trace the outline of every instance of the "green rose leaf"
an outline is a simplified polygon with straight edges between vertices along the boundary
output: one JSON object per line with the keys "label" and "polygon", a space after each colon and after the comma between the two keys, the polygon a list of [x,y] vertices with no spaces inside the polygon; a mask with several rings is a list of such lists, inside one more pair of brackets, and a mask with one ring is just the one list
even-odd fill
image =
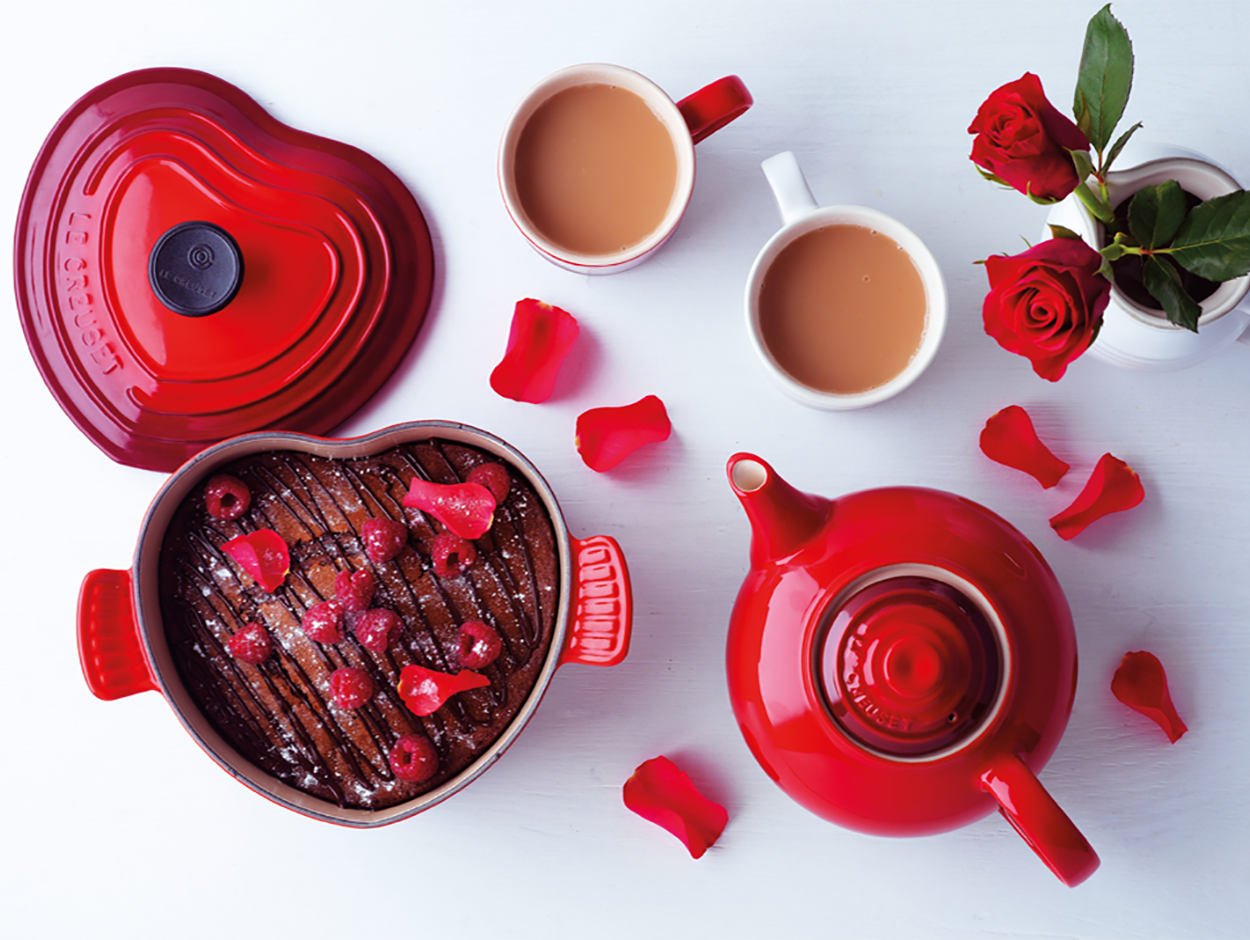
{"label": "green rose leaf", "polygon": [[1137,122],[1120,136],[1112,146],[1106,157],[1103,167],[1104,173],[1110,170],[1112,164],[1134,133],[1143,126],[1142,122]]}
{"label": "green rose leaf", "polygon": [[1190,212],[1172,242],[1170,252],[1172,258],[1189,271],[1207,279],[1221,282],[1250,273],[1250,193],[1240,191],[1201,203]]}
{"label": "green rose leaf", "polygon": [[1152,249],[1166,245],[1176,234],[1185,218],[1186,204],[1183,191],[1177,182],[1170,180],[1155,186],[1147,186],[1138,191],[1131,199],[1128,211],[1128,222],[1130,232],[1143,248]]}
{"label": "green rose leaf", "polygon": [[1133,58],[1131,42],[1126,30],[1112,15],[1109,3],[1093,17],[1088,24],[1075,93],[1074,110],[1078,126],[1100,154],[1104,151],[1127,104],[1132,82]]}
{"label": "green rose leaf", "polygon": [[1144,284],[1149,293],[1161,303],[1170,322],[1197,333],[1197,324],[1201,311],[1200,306],[1187,295],[1181,285],[1179,275],[1174,266],[1166,260],[1156,255],[1145,258],[1143,268]]}

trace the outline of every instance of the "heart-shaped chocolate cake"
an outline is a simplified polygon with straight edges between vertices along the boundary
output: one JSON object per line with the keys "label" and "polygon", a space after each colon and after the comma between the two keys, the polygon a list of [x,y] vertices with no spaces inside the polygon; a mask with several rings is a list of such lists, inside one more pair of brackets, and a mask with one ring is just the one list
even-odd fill
{"label": "heart-shaped chocolate cake", "polygon": [[[547,659],[558,614],[559,564],[555,532],[545,504],[522,473],[491,452],[433,437],[353,459],[332,459],[298,451],[273,451],[242,457],[195,487],[178,507],[165,533],[160,560],[161,615],[169,648],[188,692],[220,733],[249,761],[292,787],[347,808],[382,809],[430,791],[463,771],[503,733],[531,694]],[[490,526],[477,537],[464,537],[458,512]]]}

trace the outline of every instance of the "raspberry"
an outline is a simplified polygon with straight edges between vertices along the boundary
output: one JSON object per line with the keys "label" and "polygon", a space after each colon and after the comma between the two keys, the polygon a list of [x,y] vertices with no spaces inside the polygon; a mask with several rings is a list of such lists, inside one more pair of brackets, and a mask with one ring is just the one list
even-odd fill
{"label": "raspberry", "polygon": [[373,682],[369,674],[362,669],[351,667],[342,667],[335,670],[330,677],[330,687],[335,706],[345,709],[355,709],[365,704],[373,696],[374,688]]}
{"label": "raspberry", "polygon": [[384,653],[393,639],[397,637],[402,628],[402,620],[394,611],[383,608],[374,608],[360,615],[355,621],[352,628],[357,640],[368,649],[376,653]]}
{"label": "raspberry", "polygon": [[362,536],[367,555],[375,563],[379,564],[394,559],[408,542],[408,530],[406,526],[388,518],[369,518],[362,525]]}
{"label": "raspberry", "polygon": [[460,663],[463,668],[474,670],[482,669],[495,661],[501,653],[502,641],[498,632],[487,624],[479,621],[468,621],[460,626],[459,641]]}
{"label": "raspberry", "polygon": [[432,562],[435,574],[442,578],[449,578],[458,576],[475,562],[477,553],[474,544],[451,532],[443,532],[436,536],[431,547]]}
{"label": "raspberry", "polygon": [[248,486],[242,481],[234,476],[223,474],[214,477],[207,483],[205,493],[206,509],[211,516],[220,520],[228,521],[238,518],[250,507],[252,497]]}
{"label": "raspberry", "polygon": [[337,575],[334,584],[335,597],[345,613],[357,613],[367,609],[376,589],[376,584],[371,572],[361,570],[352,573],[342,572]]}
{"label": "raspberry", "polygon": [[489,490],[494,497],[497,505],[501,505],[510,491],[512,480],[507,468],[502,463],[485,463],[474,467],[467,476],[467,482],[477,483]]}
{"label": "raspberry", "polygon": [[332,644],[340,642],[342,637],[343,614],[338,601],[330,600],[314,604],[305,612],[301,625],[304,633],[311,639],[319,643]]}
{"label": "raspberry", "polygon": [[439,765],[439,760],[433,745],[425,736],[417,734],[406,734],[399,738],[389,753],[388,760],[391,769],[400,780],[418,783],[427,780],[437,772]]}
{"label": "raspberry", "polygon": [[266,629],[260,623],[250,622],[227,640],[227,650],[231,656],[240,661],[257,666],[266,660],[272,652],[272,641]]}

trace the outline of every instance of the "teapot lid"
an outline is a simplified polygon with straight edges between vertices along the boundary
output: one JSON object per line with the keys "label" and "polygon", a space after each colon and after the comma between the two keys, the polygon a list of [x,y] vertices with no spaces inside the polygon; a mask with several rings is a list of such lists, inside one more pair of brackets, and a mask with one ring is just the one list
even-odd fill
{"label": "teapot lid", "polygon": [[827,608],[817,670],[825,705],[838,728],[861,745],[893,758],[930,757],[976,735],[995,712],[1005,688],[1009,654],[996,613],[973,586],[937,568],[899,565],[879,570],[842,592]]}
{"label": "teapot lid", "polygon": [[432,244],[422,212],[403,183],[379,161],[355,148],[279,124],[243,91],[207,73],[162,67],[128,73],[90,90],[55,124],[33,166],[19,210],[15,242],[15,278],[18,307],[31,354],[56,400],[80,429],[114,460],[138,467],[170,471],[210,443],[245,432],[270,428],[324,435],[343,422],[377,391],[401,362],[428,310],[434,275]]}

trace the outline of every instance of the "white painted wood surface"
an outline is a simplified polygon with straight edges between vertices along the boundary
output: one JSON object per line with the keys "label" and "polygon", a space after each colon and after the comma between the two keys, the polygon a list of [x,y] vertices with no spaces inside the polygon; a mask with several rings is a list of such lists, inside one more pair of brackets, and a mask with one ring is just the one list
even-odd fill
{"label": "white painted wood surface", "polygon": [[[1245,937],[1250,935],[1250,682],[1250,502],[1250,349],[1238,345],[1190,372],[1140,375],[1083,359],[1055,386],[985,336],[979,321],[986,276],[973,262],[1038,237],[1045,210],[982,181],[968,160],[967,125],[990,90],[1033,70],[1061,109],[1070,101],[1085,25],[1098,3],[580,3],[220,2],[202,5],[66,2],[7,6],[0,16],[0,75],[6,90],[0,168],[0,229],[10,238],[25,176],[46,133],[77,96],[122,71],[168,64],[204,69],[240,86],[285,123],[367,149],[401,175],[429,215],[441,267],[432,316],[400,372],[341,432],[352,435],[408,418],[451,418],[493,430],[525,451],[554,485],[574,533],[616,535],[631,562],[638,608],[632,656],[617,669],[564,668],[523,737],[487,775],[447,804],[379,832],[344,831],[277,809],[217,771],[154,693],[108,704],[93,699],[79,676],[73,629],[77,587],[89,568],[128,566],[141,514],[163,478],[113,464],[76,432],[45,390],[24,347],[10,290],[0,293],[6,440],[0,503],[5,668],[0,686],[0,904],[6,936],[480,936]],[[990,506],[1027,533],[1055,568],[1075,613],[1082,665],[1071,725],[1042,779],[1102,855],[1103,869],[1076,891],[1062,888],[997,814],[958,832],[914,841],[863,837],[818,820],[787,799],[753,762],[732,720],[722,671],[726,621],[747,561],[748,527],[723,478],[727,456],[753,449],[798,487],[831,495],[895,482],[947,488]],[[533,82],[565,64],[600,60],[636,67],[678,97],[723,74],[738,72],[757,98],[754,110],[699,146],[699,177],[688,215],[670,244],[642,269],[588,280],[545,264],[510,226],[495,188],[497,138],[510,108]],[[950,330],[931,370],[897,399],[858,413],[808,412],[769,385],[746,339],[741,293],[752,258],[780,223],[758,163],[785,148],[796,151],[818,201],[866,204],[897,216],[930,244],[945,272],[951,299]],[[1146,122],[1143,134],[1208,153],[1250,180],[1249,3],[1115,2],[1135,44],[1138,74],[1126,119]],[[529,295],[561,305],[578,316],[584,331],[549,403],[525,406],[493,395],[486,378],[502,353],[513,302]],[[679,761],[731,814],[723,839],[700,861],[621,805],[620,786],[638,763],[661,752]],[[606,476],[586,470],[571,447],[576,414],[654,393],[667,401],[675,434]],[[1025,405],[1073,472],[1053,492],[983,458],[975,443],[985,417],[1011,402]],[[1142,473],[1147,501],[1064,544],[1046,525],[1109,450]],[[1189,733],[1176,745],[1112,698],[1108,682],[1122,653],[1146,647],[1163,659]]]}

